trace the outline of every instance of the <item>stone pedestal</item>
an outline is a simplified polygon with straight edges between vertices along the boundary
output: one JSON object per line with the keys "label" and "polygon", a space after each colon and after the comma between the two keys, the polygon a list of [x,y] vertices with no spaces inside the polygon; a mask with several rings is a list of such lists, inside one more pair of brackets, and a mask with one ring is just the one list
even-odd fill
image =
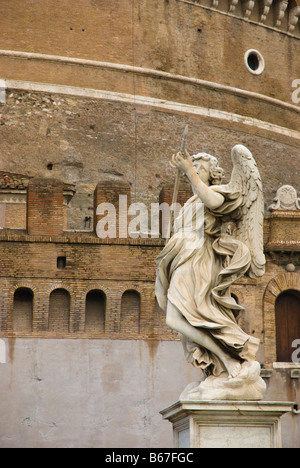
{"label": "stone pedestal", "polygon": [[286,413],[292,411],[294,403],[288,402],[276,402],[226,401],[180,401],[161,412],[162,416],[173,424],[174,442],[174,447],[179,448],[281,448],[281,430],[280,417]]}

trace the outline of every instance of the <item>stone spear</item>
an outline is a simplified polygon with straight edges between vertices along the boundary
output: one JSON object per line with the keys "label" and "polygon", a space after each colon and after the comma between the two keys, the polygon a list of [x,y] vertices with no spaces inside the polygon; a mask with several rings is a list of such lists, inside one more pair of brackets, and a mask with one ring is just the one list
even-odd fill
{"label": "stone spear", "polygon": [[[172,203],[170,211],[170,215],[169,228],[168,232],[170,232],[170,236],[171,236],[171,232],[174,221],[174,213],[175,205],[177,201],[179,189],[180,181],[180,170],[178,169],[177,168],[175,181],[173,194]],[[185,157],[185,149],[186,141],[188,133],[189,128],[187,124],[184,131],[182,142],[181,145],[181,149],[180,151],[183,157]]]}

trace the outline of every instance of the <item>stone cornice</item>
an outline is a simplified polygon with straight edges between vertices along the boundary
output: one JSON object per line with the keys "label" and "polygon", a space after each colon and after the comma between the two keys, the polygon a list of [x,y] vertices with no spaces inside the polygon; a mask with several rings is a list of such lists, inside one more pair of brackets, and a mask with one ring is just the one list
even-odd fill
{"label": "stone cornice", "polygon": [[[211,0],[211,6],[203,5],[201,4],[201,0],[176,0],[178,2],[208,10],[222,15],[229,16],[238,20],[247,22],[251,24],[271,30],[278,33],[286,35],[298,40],[300,39],[299,35],[295,35],[295,29],[299,21],[300,13],[299,0],[298,5],[296,0],[296,6],[289,9],[288,6],[290,2],[287,0],[279,0],[277,3],[272,0],[229,0],[227,12],[223,10],[224,6],[223,4],[219,8],[219,0]],[[274,22],[273,26],[265,24],[268,16],[273,14]],[[255,3],[259,3],[259,16],[254,19]],[[242,14],[240,15],[237,14],[237,6],[240,2]],[[287,26],[286,31],[284,19],[286,18]]]}

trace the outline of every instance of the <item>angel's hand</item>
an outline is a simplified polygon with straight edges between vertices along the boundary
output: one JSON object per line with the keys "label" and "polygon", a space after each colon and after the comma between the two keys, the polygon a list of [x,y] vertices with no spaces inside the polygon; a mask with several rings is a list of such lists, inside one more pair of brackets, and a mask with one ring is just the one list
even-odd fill
{"label": "angel's hand", "polygon": [[178,154],[172,156],[172,158],[170,162],[171,167],[179,170],[185,174],[186,174],[194,172],[194,167],[190,156],[188,152],[186,150],[185,153],[185,159],[180,151]]}

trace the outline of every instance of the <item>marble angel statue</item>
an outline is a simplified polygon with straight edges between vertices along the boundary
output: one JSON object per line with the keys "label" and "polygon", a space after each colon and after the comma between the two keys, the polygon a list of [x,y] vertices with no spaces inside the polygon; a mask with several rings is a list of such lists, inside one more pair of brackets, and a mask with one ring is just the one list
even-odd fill
{"label": "marble angel statue", "polygon": [[231,295],[230,286],[245,274],[255,279],[263,276],[265,269],[265,257],[263,251],[263,219],[264,209],[262,183],[256,163],[250,151],[242,145],[237,145],[232,150],[233,171],[230,182],[225,185],[220,185],[225,172],[219,167],[217,158],[205,153],[200,153],[191,157],[187,152],[174,155],[170,163],[172,167],[177,169],[186,175],[191,184],[194,196],[184,205],[174,223],[174,233],[157,259],[156,295],[160,308],[165,311],[167,326],[179,332],[187,361],[204,370],[205,380],[189,387],[187,397],[199,399],[261,400],[265,391],[265,384],[260,375],[260,366],[256,359],[259,343],[258,339],[245,333],[238,324],[237,320],[243,308]]}

